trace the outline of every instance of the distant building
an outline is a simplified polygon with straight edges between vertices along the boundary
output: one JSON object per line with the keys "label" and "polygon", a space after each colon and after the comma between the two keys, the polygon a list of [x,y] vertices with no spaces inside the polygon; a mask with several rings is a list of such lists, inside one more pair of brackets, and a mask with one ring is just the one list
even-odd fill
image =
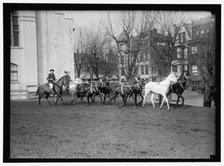
{"label": "distant building", "polygon": [[176,76],[178,76],[179,77],[184,71],[189,70],[189,62],[188,64],[189,58],[189,49],[188,45],[192,38],[192,24],[190,23],[186,24],[184,24],[180,31],[178,33],[175,45],[175,47],[176,53],[174,58],[173,56],[172,67],[172,71],[174,71]]}
{"label": "distant building", "polygon": [[[166,48],[168,43],[169,37],[161,34],[157,32],[157,29],[152,29],[154,30],[149,30],[145,32],[144,33],[144,37],[141,39],[140,44],[140,48],[138,52],[138,57],[136,67],[138,72],[137,75],[139,75],[143,80],[154,81],[160,81],[161,77],[159,78],[157,66],[154,61],[153,58],[155,58],[156,54],[155,47],[158,48]],[[119,71],[120,79],[125,80],[125,76],[124,71],[121,64],[125,64],[124,65],[128,63],[127,52],[127,35],[123,31],[118,38],[119,46],[121,50],[121,54],[117,55],[119,56],[119,67],[118,65]],[[131,37],[130,41],[131,45],[131,48],[133,51],[136,47],[136,43],[138,42],[138,36],[133,36],[135,37]]]}
{"label": "distant building", "polygon": [[56,78],[58,79],[64,74],[64,70],[69,70],[72,78],[74,77],[74,65],[72,45],[73,45],[72,33],[73,23],[73,19],[67,18],[64,17],[64,13],[60,11],[14,11],[11,15],[11,39],[10,60],[11,74],[10,72],[11,80],[10,84],[11,90],[11,99],[23,99],[31,97],[31,92],[35,92],[38,85],[48,82],[46,79],[50,69],[53,68],[55,71]]}
{"label": "distant building", "polygon": [[212,15],[207,17],[192,21],[192,39],[188,44],[190,58],[189,61],[189,69],[191,74],[192,80],[194,85],[199,85],[203,84],[203,82],[206,76],[205,76],[203,71],[208,72],[208,66],[206,61],[210,61],[210,59],[207,59],[207,52],[208,54],[210,48],[213,47],[214,49],[215,41],[215,24],[213,16]]}

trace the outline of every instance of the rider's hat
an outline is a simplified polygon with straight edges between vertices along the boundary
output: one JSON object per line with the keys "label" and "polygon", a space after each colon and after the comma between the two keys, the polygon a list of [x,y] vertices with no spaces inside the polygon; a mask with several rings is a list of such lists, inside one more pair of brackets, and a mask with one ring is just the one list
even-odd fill
{"label": "rider's hat", "polygon": [[54,69],[50,69],[50,73],[52,71],[54,71]]}

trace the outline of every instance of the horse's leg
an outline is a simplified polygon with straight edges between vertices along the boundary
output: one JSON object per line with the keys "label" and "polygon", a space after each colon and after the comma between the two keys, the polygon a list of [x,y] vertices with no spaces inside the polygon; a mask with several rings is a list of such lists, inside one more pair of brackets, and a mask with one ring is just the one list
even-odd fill
{"label": "horse's leg", "polygon": [[164,97],[163,102],[165,98],[166,101],[167,103],[168,110],[170,110],[170,108],[168,100],[166,96],[167,95],[163,95],[163,99]]}
{"label": "horse's leg", "polygon": [[182,102],[181,107],[183,107],[184,103],[184,97],[181,95],[180,97],[182,98]]}
{"label": "horse's leg", "polygon": [[55,98],[55,102],[54,100],[55,105],[57,105],[58,99],[58,95],[54,95],[57,96]]}
{"label": "horse's leg", "polygon": [[135,106],[137,106],[137,94],[135,92]]}
{"label": "horse's leg", "polygon": [[125,95],[124,98],[123,102],[124,100],[124,106],[126,106],[126,103],[129,95]]}
{"label": "horse's leg", "polygon": [[104,97],[103,104],[105,104],[106,94],[104,94]]}
{"label": "horse's leg", "polygon": [[177,101],[176,106],[178,107],[179,106],[178,102],[179,104],[180,95],[178,93],[177,97]]}
{"label": "horse's leg", "polygon": [[75,99],[75,93],[72,92],[70,93],[72,97],[71,103],[73,104],[73,103]]}
{"label": "horse's leg", "polygon": [[39,100],[39,106],[41,106],[41,99],[43,94],[39,94],[38,98]]}
{"label": "horse's leg", "polygon": [[48,98],[50,94],[48,93],[47,92],[45,97],[51,107],[51,104]]}
{"label": "horse's leg", "polygon": [[90,104],[89,101],[90,95],[88,93],[87,98],[88,104]]}
{"label": "horse's leg", "polygon": [[163,105],[163,104],[165,100],[164,95],[161,103],[160,108],[161,110]]}
{"label": "horse's leg", "polygon": [[139,96],[141,97],[141,101],[137,104],[140,105],[141,105],[143,101],[143,97],[140,91]]}
{"label": "horse's leg", "polygon": [[92,103],[95,103],[95,99],[94,101],[93,97],[96,98],[94,96],[96,95],[93,95],[90,97],[92,101]]}
{"label": "horse's leg", "polygon": [[113,95],[111,99],[110,97],[110,101],[114,100],[117,96],[118,94],[119,93],[115,93],[114,96]]}
{"label": "horse's leg", "polygon": [[63,100],[62,96],[60,96],[61,101],[63,106],[65,106]]}
{"label": "horse's leg", "polygon": [[149,92],[150,91],[145,90],[145,92],[143,102],[143,106],[144,108],[146,98]]}
{"label": "horse's leg", "polygon": [[155,104],[153,99],[154,97],[154,93],[152,93],[151,96],[151,101],[154,108],[155,108]]}

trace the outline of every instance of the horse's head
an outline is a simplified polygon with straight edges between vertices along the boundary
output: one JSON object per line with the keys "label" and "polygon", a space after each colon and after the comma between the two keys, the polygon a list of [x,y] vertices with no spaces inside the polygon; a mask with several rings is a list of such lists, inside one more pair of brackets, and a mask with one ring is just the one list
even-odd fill
{"label": "horse's head", "polygon": [[68,87],[71,80],[71,79],[69,75],[65,75],[58,80],[58,81],[60,84],[65,86]]}
{"label": "horse's head", "polygon": [[169,76],[168,75],[167,80],[168,78],[171,83],[176,83],[177,81],[177,79],[174,73],[175,72],[171,72]]}

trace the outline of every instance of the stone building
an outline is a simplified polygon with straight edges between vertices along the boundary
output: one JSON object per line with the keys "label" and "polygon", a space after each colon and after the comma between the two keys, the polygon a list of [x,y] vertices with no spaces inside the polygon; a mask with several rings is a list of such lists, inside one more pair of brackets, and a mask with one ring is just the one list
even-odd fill
{"label": "stone building", "polygon": [[73,51],[72,47],[73,43],[73,19],[65,17],[64,13],[61,11],[27,11],[23,10],[21,11],[14,11],[11,15],[10,22],[11,20],[11,33],[10,62],[11,74],[10,85],[11,99],[25,99],[31,97],[36,90],[39,85],[47,82],[46,79],[50,69],[53,68],[55,71],[56,78],[58,79],[64,74],[64,70],[70,71],[70,76],[74,79],[74,68]]}

